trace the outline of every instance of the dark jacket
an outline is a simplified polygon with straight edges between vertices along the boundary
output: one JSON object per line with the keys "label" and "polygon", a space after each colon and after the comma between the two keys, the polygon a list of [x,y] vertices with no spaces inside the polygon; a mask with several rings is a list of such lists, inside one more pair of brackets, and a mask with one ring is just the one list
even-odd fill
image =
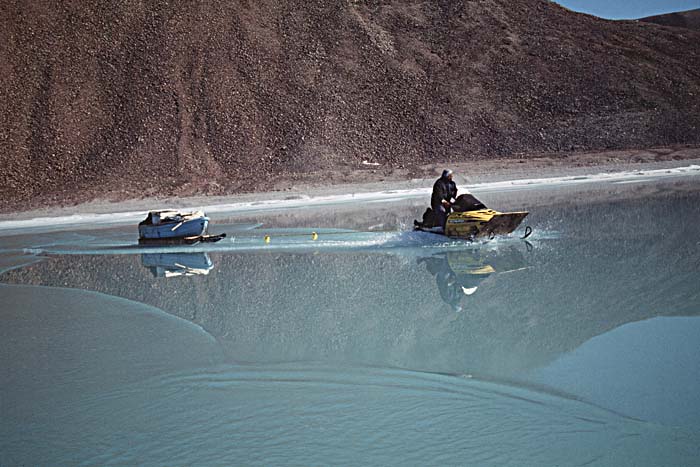
{"label": "dark jacket", "polygon": [[455,183],[447,178],[440,177],[434,184],[431,200],[431,207],[434,209],[442,204],[442,200],[452,201],[450,200],[457,197],[457,188]]}

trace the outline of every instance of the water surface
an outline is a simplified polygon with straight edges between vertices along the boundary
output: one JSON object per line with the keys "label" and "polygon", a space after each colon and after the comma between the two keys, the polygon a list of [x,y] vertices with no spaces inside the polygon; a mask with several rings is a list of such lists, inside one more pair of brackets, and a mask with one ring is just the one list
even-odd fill
{"label": "water surface", "polygon": [[135,245],[133,227],[86,229],[0,237],[0,260],[2,403],[0,464],[134,465],[699,465],[700,453],[700,272],[700,194],[692,187],[669,184],[643,195],[629,196],[635,187],[617,188],[609,201],[531,201],[527,197],[484,199],[501,210],[528,207],[534,234],[525,242],[516,235],[477,245],[409,231],[421,204],[407,201],[366,207],[316,208],[310,212],[277,211],[262,215],[234,215],[215,219],[216,229],[230,233],[225,242],[185,248],[141,248]]}

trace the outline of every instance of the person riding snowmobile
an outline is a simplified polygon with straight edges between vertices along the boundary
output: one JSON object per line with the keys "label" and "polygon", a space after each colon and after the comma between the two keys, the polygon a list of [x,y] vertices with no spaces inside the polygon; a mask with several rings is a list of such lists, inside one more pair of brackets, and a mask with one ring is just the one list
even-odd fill
{"label": "person riding snowmobile", "polygon": [[445,169],[442,173],[441,177],[434,183],[431,199],[431,207],[436,217],[436,225],[444,228],[447,217],[451,209],[452,204],[457,197],[457,189],[456,185],[453,181],[453,171],[449,169]]}

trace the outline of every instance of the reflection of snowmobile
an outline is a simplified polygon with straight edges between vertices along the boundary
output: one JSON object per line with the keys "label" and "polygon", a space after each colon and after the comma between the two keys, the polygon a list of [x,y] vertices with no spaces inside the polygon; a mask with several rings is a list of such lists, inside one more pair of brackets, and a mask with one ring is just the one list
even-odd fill
{"label": "reflection of snowmobile", "polygon": [[206,253],[203,252],[199,253],[157,253],[141,254],[141,263],[150,270],[154,277],[163,277],[167,278],[181,276],[207,275],[213,267],[213,263]]}
{"label": "reflection of snowmobile", "polygon": [[[430,207],[424,212],[422,221],[414,221],[415,229],[435,233],[443,234],[447,236],[472,240],[481,237],[491,238],[496,235],[505,235],[514,231],[529,213],[525,211],[502,213],[488,208],[471,194],[463,194],[458,197],[452,206],[453,212],[448,215],[445,226],[437,225],[435,213]],[[531,233],[531,229],[527,227],[525,238]]]}
{"label": "reflection of snowmobile", "polygon": [[462,297],[474,295],[483,281],[488,278],[497,274],[522,270],[528,268],[521,252],[513,247],[502,251],[495,251],[485,252],[481,249],[475,248],[441,253],[428,257],[419,258],[417,263],[426,263],[427,271],[435,277],[441,299],[455,311],[462,311]]}

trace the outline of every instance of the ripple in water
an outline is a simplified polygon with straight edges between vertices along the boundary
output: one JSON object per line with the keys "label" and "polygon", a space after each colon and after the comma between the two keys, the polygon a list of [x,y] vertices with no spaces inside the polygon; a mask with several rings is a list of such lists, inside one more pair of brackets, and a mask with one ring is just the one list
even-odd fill
{"label": "ripple in water", "polygon": [[[31,453],[31,463],[106,465],[558,465],[690,465],[698,459],[699,436],[632,419],[560,394],[465,377],[390,369],[302,364],[228,365],[201,371],[160,377],[59,408],[48,418],[51,422],[34,426],[33,436],[44,438],[50,458],[41,458],[41,450]],[[21,439],[3,441],[5,452],[22,448]]]}

